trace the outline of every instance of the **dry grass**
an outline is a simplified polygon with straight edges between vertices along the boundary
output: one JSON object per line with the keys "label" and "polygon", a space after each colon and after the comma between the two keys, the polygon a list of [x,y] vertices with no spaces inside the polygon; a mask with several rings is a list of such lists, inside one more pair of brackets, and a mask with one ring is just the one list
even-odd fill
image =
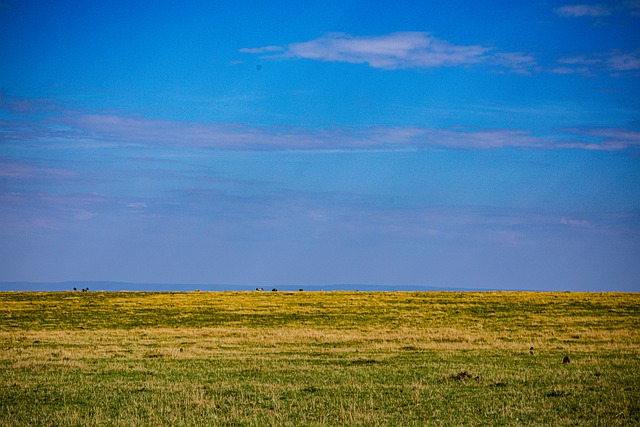
{"label": "dry grass", "polygon": [[[31,425],[444,425],[636,425],[640,424],[640,296],[629,294],[506,293],[191,293],[53,293],[49,294],[5,293],[0,296],[0,426]],[[571,364],[561,363],[565,355],[571,355]]]}

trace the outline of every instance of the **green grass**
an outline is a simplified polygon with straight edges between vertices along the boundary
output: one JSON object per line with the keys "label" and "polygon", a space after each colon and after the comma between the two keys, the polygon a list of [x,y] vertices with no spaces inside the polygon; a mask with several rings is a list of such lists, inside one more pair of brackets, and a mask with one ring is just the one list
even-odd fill
{"label": "green grass", "polygon": [[[447,293],[276,292],[254,293],[66,293],[0,293],[0,426],[35,425],[201,426],[324,425],[495,425],[603,425],[640,425],[640,294],[527,293]],[[567,354],[572,363],[561,363]]]}

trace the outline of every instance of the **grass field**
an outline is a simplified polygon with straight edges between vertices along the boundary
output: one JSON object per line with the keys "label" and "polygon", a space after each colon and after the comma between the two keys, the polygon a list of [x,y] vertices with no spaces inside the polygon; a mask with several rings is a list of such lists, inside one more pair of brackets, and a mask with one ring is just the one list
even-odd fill
{"label": "grass field", "polygon": [[42,425],[47,426],[166,426],[431,425],[435,426],[484,425],[607,426],[640,425],[640,294],[536,293],[505,292],[469,293],[430,292],[424,293],[301,292],[227,293],[97,293],[66,292],[58,293],[0,293],[0,426]]}

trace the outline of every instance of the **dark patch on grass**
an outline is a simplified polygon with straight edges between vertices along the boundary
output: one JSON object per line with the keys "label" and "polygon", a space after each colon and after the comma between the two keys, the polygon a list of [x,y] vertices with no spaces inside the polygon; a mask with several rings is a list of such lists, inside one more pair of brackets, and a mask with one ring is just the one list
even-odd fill
{"label": "dark patch on grass", "polygon": [[144,356],[144,358],[152,359],[157,358],[162,358],[163,356],[162,354],[156,353],[146,353]]}
{"label": "dark patch on grass", "polygon": [[571,393],[565,391],[557,390],[552,390],[552,391],[547,393],[546,396],[547,397],[567,397],[571,395]]}
{"label": "dark patch on grass", "polygon": [[458,381],[465,381],[469,379],[473,379],[477,381],[478,381],[482,378],[479,375],[474,377],[473,375],[466,372],[466,371],[462,371],[458,373],[450,376],[450,380],[451,379]]}

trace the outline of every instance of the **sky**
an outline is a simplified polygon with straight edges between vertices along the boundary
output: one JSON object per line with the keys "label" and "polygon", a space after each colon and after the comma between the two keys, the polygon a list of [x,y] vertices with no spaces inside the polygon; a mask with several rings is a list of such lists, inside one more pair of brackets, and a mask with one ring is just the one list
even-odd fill
{"label": "sky", "polygon": [[541,0],[513,1],[215,1],[0,1],[0,282],[114,281],[262,286],[289,285],[358,284],[498,289],[595,291],[640,291],[640,0],[582,2]]}

